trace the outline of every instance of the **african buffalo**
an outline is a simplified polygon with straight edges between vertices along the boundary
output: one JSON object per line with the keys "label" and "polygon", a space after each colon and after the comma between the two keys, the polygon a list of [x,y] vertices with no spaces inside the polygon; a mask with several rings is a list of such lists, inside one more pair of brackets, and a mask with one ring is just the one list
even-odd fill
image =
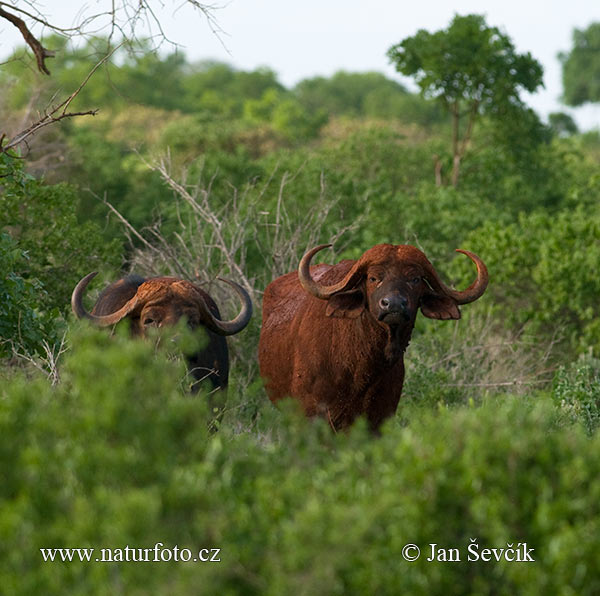
{"label": "african buffalo", "polygon": [[401,393],[404,377],[403,355],[408,345],[419,307],[426,317],[437,319],[460,319],[459,305],[471,303],[482,296],[489,282],[485,264],[473,252],[457,249],[473,261],[477,269],[477,278],[465,291],[456,291],[445,285],[423,252],[413,246],[382,244],[369,249],[357,260],[346,260],[334,265],[310,266],[310,261],[317,252],[331,245],[327,244],[310,249],[301,259],[298,270],[277,278],[266,287],[263,300],[263,319],[259,345],[260,374],[265,381],[267,393],[273,402],[288,396],[298,399],[307,416],[321,415],[327,419],[334,430],[348,427],[359,415],[365,415],[371,429],[376,430],[384,420],[395,412]]}
{"label": "african buffalo", "polygon": [[126,318],[130,321],[132,336],[144,336],[147,329],[173,325],[185,316],[188,326],[192,329],[203,327],[207,330],[208,342],[202,349],[187,358],[190,371],[196,380],[191,390],[197,390],[201,381],[208,380],[214,389],[226,387],[228,382],[229,364],[227,343],[225,337],[240,332],[249,322],[252,312],[252,302],[246,291],[236,283],[221,278],[234,289],[242,301],[242,309],[232,321],[222,321],[215,301],[203,290],[191,282],[173,277],[157,277],[145,279],[135,274],[112,283],[102,291],[90,314],[82,305],[82,296],[90,280],[95,276],[95,271],[83,278],[74,289],[71,302],[73,311],[78,318],[86,318],[101,326],[112,325]]}

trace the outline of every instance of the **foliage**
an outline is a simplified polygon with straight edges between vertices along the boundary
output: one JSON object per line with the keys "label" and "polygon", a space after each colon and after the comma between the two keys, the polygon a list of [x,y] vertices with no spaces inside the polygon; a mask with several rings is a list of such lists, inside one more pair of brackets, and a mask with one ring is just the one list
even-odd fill
{"label": "foliage", "polygon": [[586,29],[573,29],[573,46],[570,52],[558,54],[562,64],[563,88],[563,99],[566,104],[572,106],[579,106],[588,102],[600,102],[600,23],[595,22],[590,24]]}
{"label": "foliage", "polygon": [[[502,121],[506,128],[506,112],[517,115],[524,110],[519,94],[522,89],[532,92],[542,84],[542,66],[529,54],[518,54],[509,38],[496,27],[488,27],[483,16],[475,15],[460,16],[456,15],[447,29],[431,33],[420,29],[416,35],[407,38],[389,49],[388,56],[402,74],[415,77],[417,83],[426,97],[438,99],[451,114],[453,123],[452,144],[453,164],[452,183],[455,187],[458,181],[459,165],[469,145],[474,123],[480,113],[487,114]],[[467,116],[466,126],[461,130],[461,117]]]}
{"label": "foliage", "polygon": [[392,47],[388,52],[389,57],[403,74],[416,77],[416,81],[423,93],[433,98],[439,98],[447,107],[465,101],[470,105],[476,103],[486,112],[494,112],[496,108],[507,102],[520,103],[518,92],[521,88],[533,92],[541,83],[542,69],[538,62],[532,58],[530,54],[522,55],[517,54],[510,39],[497,28],[487,26],[484,17],[477,15],[460,16],[456,15],[447,30],[442,30],[432,34],[424,30]]}
{"label": "foliage", "polygon": [[[482,122],[480,138],[474,145],[470,159],[465,162],[462,174],[461,190],[479,195],[495,205],[509,218],[514,221],[521,212],[529,212],[539,209],[548,209],[550,213],[559,210],[569,201],[575,189],[587,185],[595,167],[584,153],[577,148],[578,140],[554,140],[530,146],[517,135],[511,145],[496,142],[500,130],[494,125],[487,126]],[[506,140],[511,136],[505,131],[499,134]]]}
{"label": "foliage", "polygon": [[326,113],[322,108],[311,112],[304,107],[300,102],[286,94],[285,95],[272,87],[265,92],[259,100],[247,100],[244,105],[244,118],[251,122],[271,122],[274,130],[280,133],[289,141],[300,140],[304,141],[315,137],[328,118]]}
{"label": "foliage", "polygon": [[27,252],[28,258],[19,273],[26,278],[39,280],[46,291],[38,296],[39,307],[43,310],[59,309],[64,312],[68,310],[72,290],[81,277],[92,270],[107,267],[119,268],[120,262],[120,242],[116,239],[106,241],[99,226],[93,222],[79,223],[76,214],[78,198],[75,188],[66,184],[48,185],[24,172],[23,161],[5,154],[0,156],[0,181],[2,188],[0,199],[0,230],[8,231],[20,250]]}
{"label": "foliage", "polygon": [[379,73],[374,72],[362,73],[352,73],[344,71],[339,71],[329,78],[321,76],[303,80],[296,85],[294,93],[302,105],[311,112],[324,110],[333,116],[347,115],[352,116],[358,116],[365,113],[366,104],[374,97],[380,94],[391,93],[403,96],[407,93],[403,86]]}
{"label": "foliage", "polygon": [[600,423],[600,362],[597,358],[581,357],[570,365],[562,365],[558,370],[555,376],[553,388],[553,396],[570,418],[580,421],[589,433],[593,433]]}
{"label": "foliage", "polygon": [[517,222],[508,224],[487,223],[467,237],[468,245],[485,247],[484,257],[493,277],[488,292],[492,301],[507,324],[518,325],[527,324],[550,335],[562,335],[569,346],[577,351],[598,350],[600,346],[600,332],[596,308],[600,285],[594,270],[600,256],[600,215],[597,210],[587,206],[581,206],[574,209],[566,209],[556,214],[540,211],[520,216]]}
{"label": "foliage", "polygon": [[[557,426],[557,410],[548,402],[514,398],[487,401],[480,407],[404,411],[405,421],[388,423],[380,440],[369,436],[361,425],[348,434],[334,436],[323,422],[306,422],[295,412],[263,405],[256,433],[239,432],[227,424],[214,436],[207,433],[207,409],[203,398],[177,394],[178,367],[154,354],[150,344],[88,331],[72,338],[75,348],[64,365],[63,383],[53,390],[43,380],[28,386],[18,379],[0,388],[0,457],[6,474],[0,490],[3,534],[2,584],[10,593],[67,592],[94,594],[119,589],[129,593],[143,592],[280,594],[433,592],[443,588],[446,593],[555,593],[568,584],[581,595],[597,593],[598,505],[600,493],[597,435],[590,439],[574,426]],[[169,548],[220,548],[220,563],[43,562],[40,548],[155,548]],[[471,538],[477,541],[478,551],[526,542],[536,563],[466,561]],[[426,560],[432,545],[460,549],[461,561],[451,564]],[[418,544],[423,554],[417,562],[404,561],[401,550],[406,543]]]}
{"label": "foliage", "polygon": [[570,115],[563,112],[556,112],[548,114],[549,124],[554,134],[562,137],[577,134],[579,131],[577,125],[574,120]]}
{"label": "foliage", "polygon": [[16,243],[7,234],[3,233],[0,236],[0,270],[3,274],[0,278],[0,359],[12,356],[15,351],[29,355],[44,353],[44,340],[50,345],[56,341],[57,331],[54,322],[57,312],[40,312],[40,304],[44,302],[46,293],[41,283],[36,279],[23,278],[22,272],[28,268],[29,256],[17,247]]}

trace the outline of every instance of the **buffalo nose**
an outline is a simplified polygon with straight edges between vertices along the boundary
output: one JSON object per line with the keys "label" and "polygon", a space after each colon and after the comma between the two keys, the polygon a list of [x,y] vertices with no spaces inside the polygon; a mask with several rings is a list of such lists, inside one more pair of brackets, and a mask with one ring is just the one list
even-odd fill
{"label": "buffalo nose", "polygon": [[406,312],[408,307],[408,301],[405,297],[397,295],[392,295],[385,297],[381,298],[379,302],[380,307],[383,311],[390,312]]}

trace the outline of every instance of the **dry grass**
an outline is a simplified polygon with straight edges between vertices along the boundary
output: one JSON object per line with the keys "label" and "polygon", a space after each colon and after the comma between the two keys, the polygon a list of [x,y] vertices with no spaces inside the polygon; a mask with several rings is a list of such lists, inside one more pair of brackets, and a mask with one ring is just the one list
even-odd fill
{"label": "dry grass", "polygon": [[[427,325],[446,325],[437,332],[428,329],[426,333],[416,334],[406,355],[407,371],[407,391],[416,397],[421,391],[453,395],[453,399],[465,400],[491,393],[508,393],[522,395],[548,386],[554,377],[561,338],[559,331],[549,340],[530,335],[524,330],[516,331],[503,328],[487,314],[478,312],[454,322],[428,322]],[[436,387],[426,387],[429,378]],[[416,378],[411,380],[412,373]]]}

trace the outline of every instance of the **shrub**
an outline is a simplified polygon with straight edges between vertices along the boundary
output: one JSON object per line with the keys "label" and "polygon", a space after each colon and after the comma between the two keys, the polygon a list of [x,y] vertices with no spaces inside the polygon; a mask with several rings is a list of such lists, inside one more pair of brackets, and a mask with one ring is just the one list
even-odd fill
{"label": "shrub", "polygon": [[3,153],[0,157],[0,182],[2,189],[0,196],[0,231],[7,231],[22,251],[26,251],[29,258],[21,264],[20,274],[26,278],[39,280],[47,292],[38,294],[38,307],[43,310],[57,308],[66,313],[70,308],[70,295],[75,285],[84,275],[93,270],[110,266],[117,269],[120,264],[120,242],[114,239],[107,242],[98,225],[90,222],[80,223],[77,217],[78,196],[75,188],[67,184],[47,185],[28,174],[24,171],[22,162]]}
{"label": "shrub", "polygon": [[580,357],[578,360],[568,365],[564,365],[559,368],[555,376],[553,391],[554,398],[558,402],[569,418],[580,421],[590,434],[595,430],[600,422],[600,360],[589,357]]}
{"label": "shrub", "polygon": [[[488,222],[467,236],[465,245],[479,254],[489,267],[491,282],[487,292],[488,300],[495,305],[497,314],[509,325],[518,326],[527,325],[533,330],[552,336],[562,329],[568,348],[580,353],[591,348],[596,351],[600,348],[600,327],[596,312],[597,298],[600,291],[600,282],[595,274],[596,264],[600,258],[598,239],[600,235],[600,215],[597,209],[581,206],[574,209],[566,209],[554,214],[540,211],[521,215],[516,223],[511,224]],[[456,266],[462,268],[462,280],[470,279],[467,263],[455,259]]]}
{"label": "shrub", "polygon": [[50,345],[56,341],[57,333],[54,320],[58,312],[40,312],[39,305],[46,293],[42,285],[37,279],[27,279],[21,276],[19,272],[27,267],[28,255],[19,249],[7,234],[0,234],[0,317],[0,358],[11,356],[15,351],[29,355],[44,353],[44,340]]}
{"label": "shrub", "polygon": [[[600,536],[600,483],[599,436],[588,438],[580,427],[556,425],[556,408],[551,401],[512,397],[486,401],[479,407],[412,409],[385,425],[381,438],[370,437],[361,423],[345,434],[334,435],[323,420],[307,421],[289,403],[278,410],[264,403],[254,432],[241,432],[231,417],[215,435],[206,431],[208,416],[204,398],[178,393],[180,368],[145,342],[89,330],[72,338],[73,349],[64,365],[61,383],[54,389],[42,379],[28,385],[19,378],[0,388],[0,463],[5,473],[0,489],[1,508],[0,582],[9,593],[61,593],[100,594],[110,592],[188,594],[376,593],[519,594],[561,593],[567,585],[575,594],[595,594],[600,588],[596,567]],[[39,548],[151,548],[160,541],[164,548],[220,548],[220,563],[180,562],[43,562]],[[526,542],[536,563],[467,561],[467,549],[473,538],[481,550]],[[460,549],[460,561],[453,563],[426,560],[431,544]],[[423,550],[419,561],[404,561],[401,549],[412,542]]]}

